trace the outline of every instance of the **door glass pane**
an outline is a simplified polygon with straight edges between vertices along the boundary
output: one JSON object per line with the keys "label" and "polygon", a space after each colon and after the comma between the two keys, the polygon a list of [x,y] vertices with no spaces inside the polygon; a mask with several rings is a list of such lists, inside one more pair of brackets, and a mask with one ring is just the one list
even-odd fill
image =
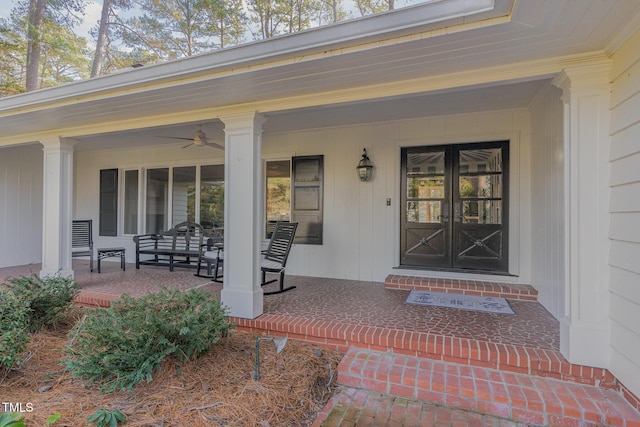
{"label": "door glass pane", "polygon": [[407,222],[414,223],[440,223],[441,208],[442,202],[440,201],[408,201],[406,210],[407,214]]}
{"label": "door glass pane", "polygon": [[477,201],[462,201],[462,222],[469,224],[502,224],[502,200],[479,200]]}
{"label": "door glass pane", "polygon": [[291,183],[290,160],[266,162],[266,239],[270,238],[277,221],[290,221],[291,201]]}
{"label": "door glass pane", "polygon": [[461,176],[459,183],[459,192],[461,198],[501,198],[502,196],[501,175],[477,175],[473,176]]}
{"label": "door glass pane", "polygon": [[168,168],[162,168],[158,169],[150,169],[147,174],[146,193],[146,233],[157,233],[168,228],[167,224],[168,212],[168,195],[169,179],[168,181],[169,172]]}
{"label": "door glass pane", "polygon": [[433,177],[407,177],[407,198],[444,198],[445,193],[444,188],[444,176],[437,176]]}
{"label": "door glass pane", "polygon": [[195,194],[196,168],[194,165],[189,167],[174,167],[173,173],[172,208],[172,221],[174,226],[185,221],[195,221],[195,206],[196,194]]}
{"label": "door glass pane", "polygon": [[502,172],[502,161],[501,148],[490,148],[488,149],[460,150],[459,158],[459,169],[460,173],[497,172]]}
{"label": "door glass pane", "polygon": [[201,167],[200,206],[200,222],[203,227],[208,230],[216,230],[220,231],[224,226],[224,165],[207,165]]}
{"label": "door glass pane", "polygon": [[407,155],[407,176],[410,177],[418,175],[424,175],[428,174],[437,175],[444,175],[444,171],[445,159],[444,152],[417,152],[413,153],[409,152]]}
{"label": "door glass pane", "polygon": [[138,170],[130,170],[125,171],[124,206],[124,234],[137,234],[138,212]]}

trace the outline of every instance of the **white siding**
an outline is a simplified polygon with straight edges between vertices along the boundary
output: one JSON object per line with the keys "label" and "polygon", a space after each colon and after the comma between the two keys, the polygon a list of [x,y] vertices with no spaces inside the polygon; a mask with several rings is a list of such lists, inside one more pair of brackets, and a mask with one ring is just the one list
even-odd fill
{"label": "white siding", "polygon": [[[98,235],[99,201],[99,170],[104,169],[118,168],[122,171],[123,169],[152,168],[214,164],[222,164],[224,160],[222,151],[206,147],[193,147],[181,150],[181,144],[158,147],[147,147],[131,149],[120,149],[85,151],[81,150],[74,153],[74,175],[75,179],[74,196],[74,218],[94,218],[94,247],[106,247],[121,246],[127,249],[126,253],[128,262],[135,262],[135,247],[131,236],[106,237]],[[121,173],[119,180],[119,185],[122,189],[124,177]],[[120,217],[122,214],[122,206],[118,206]],[[122,196],[118,202],[122,204]],[[174,217],[174,222],[179,219]]]}
{"label": "white siding", "polygon": [[[324,154],[324,228],[323,245],[295,245],[288,263],[289,274],[324,277],[381,281],[389,274],[398,273],[399,246],[400,146],[473,142],[512,139],[511,154],[510,269],[516,276],[500,278],[508,281],[526,283],[530,282],[530,211],[529,112],[525,109],[438,117],[352,126],[347,126],[263,135],[263,154],[268,159]],[[158,167],[222,163],[222,154],[219,150],[197,148],[181,150],[178,146],[174,147],[80,151],[75,153],[75,173],[76,179],[75,216],[98,218],[98,170],[105,168]],[[375,167],[373,181],[365,183],[358,181],[355,168],[365,147]],[[134,256],[131,237],[112,238],[96,236],[96,246],[126,246],[129,259]],[[388,197],[392,206],[385,205]],[[409,274],[418,274],[414,269]]]}
{"label": "white siding", "polygon": [[531,159],[532,175],[531,185],[532,189],[532,217],[531,228],[536,231],[532,235],[532,284],[539,292],[539,300],[557,319],[563,314],[565,278],[564,231],[564,187],[563,124],[563,104],[560,98],[562,90],[550,85],[539,94],[531,105],[532,127]]}
{"label": "white siding", "polygon": [[611,267],[611,364],[610,369],[617,378],[637,396],[640,396],[640,181],[640,49],[640,32],[638,32],[621,47],[613,57],[613,84],[611,112],[612,126],[611,130],[612,144],[610,156],[611,164],[611,199],[610,203],[611,221],[610,228],[611,250],[609,262]]}
{"label": "white siding", "polygon": [[[381,281],[389,274],[399,273],[438,275],[434,272],[405,271],[394,269],[398,265],[399,251],[400,147],[512,139],[511,152],[511,192],[512,200],[510,236],[510,270],[516,276],[500,278],[509,281],[527,283],[530,279],[530,212],[529,113],[525,110],[504,111],[436,117],[356,126],[349,126],[265,135],[263,148],[270,156],[279,153],[294,153],[298,155],[324,154],[325,158],[324,227],[324,242],[323,246],[297,245],[293,250],[288,266],[292,273],[301,275]],[[355,168],[365,147],[375,167],[373,181],[366,183],[358,181]],[[388,198],[392,201],[390,206],[385,205]]]}
{"label": "white siding", "polygon": [[36,144],[25,146],[0,149],[0,267],[37,263],[41,262],[42,250],[42,235],[43,177],[42,173],[43,155],[42,146]]}

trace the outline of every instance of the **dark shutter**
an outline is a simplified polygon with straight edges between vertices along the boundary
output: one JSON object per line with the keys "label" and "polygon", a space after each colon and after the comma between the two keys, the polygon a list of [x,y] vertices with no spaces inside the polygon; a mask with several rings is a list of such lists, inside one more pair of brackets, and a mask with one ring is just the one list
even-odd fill
{"label": "dark shutter", "polygon": [[118,189],[118,169],[106,169],[100,171],[100,181],[99,234],[101,236],[117,236],[117,211]]}

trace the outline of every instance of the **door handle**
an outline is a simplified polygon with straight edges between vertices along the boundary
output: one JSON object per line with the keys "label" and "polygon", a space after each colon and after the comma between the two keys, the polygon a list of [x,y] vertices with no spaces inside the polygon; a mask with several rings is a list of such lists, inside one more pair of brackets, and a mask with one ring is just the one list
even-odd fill
{"label": "door handle", "polygon": [[438,215],[437,219],[440,219],[442,223],[446,223],[449,222],[449,214],[448,216],[449,211],[449,207],[448,202],[442,202],[441,211],[442,212],[444,212],[444,214]]}
{"label": "door handle", "polygon": [[461,211],[460,202],[455,202],[454,205],[454,221],[457,222],[461,222],[462,218],[461,217]]}

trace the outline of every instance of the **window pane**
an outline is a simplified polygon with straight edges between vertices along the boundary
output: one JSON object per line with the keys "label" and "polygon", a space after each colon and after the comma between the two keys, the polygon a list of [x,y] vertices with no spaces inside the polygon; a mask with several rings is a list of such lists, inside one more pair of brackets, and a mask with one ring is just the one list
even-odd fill
{"label": "window pane", "polygon": [[188,167],[174,167],[173,173],[172,208],[172,222],[174,226],[185,221],[195,221],[195,206],[196,194],[195,190],[196,176],[196,166]]}
{"label": "window pane", "polygon": [[407,153],[407,172],[408,176],[430,174],[444,174],[445,159],[444,152],[439,151],[437,152],[423,152]]}
{"label": "window pane", "polygon": [[137,234],[138,212],[138,170],[125,171],[124,206],[124,234]]}
{"label": "window pane", "polygon": [[460,163],[459,167],[461,173],[494,172],[502,172],[502,152],[501,148],[492,148],[490,149],[485,149],[463,150],[460,151]]}
{"label": "window pane", "polygon": [[502,196],[501,175],[478,175],[476,176],[470,176],[460,177],[459,185],[460,197],[465,198],[501,198]]}
{"label": "window pane", "polygon": [[491,200],[485,201],[480,200],[480,201],[462,201],[463,212],[462,223],[481,224],[502,224],[502,201],[496,200]]}
{"label": "window pane", "polygon": [[409,201],[407,204],[407,222],[414,223],[440,223],[441,207],[441,201]]}
{"label": "window pane", "polygon": [[444,190],[444,176],[437,176],[433,177],[407,177],[407,198],[418,198],[422,199],[429,198],[444,198],[445,191]]}
{"label": "window pane", "polygon": [[270,238],[276,221],[290,221],[291,191],[290,160],[284,161],[270,161],[266,162],[266,222],[266,238]]}
{"label": "window pane", "polygon": [[200,206],[200,223],[206,229],[210,230],[224,227],[224,165],[207,165],[201,167]]}
{"label": "window pane", "polygon": [[160,169],[150,169],[147,174],[146,195],[146,233],[156,233],[167,229],[168,201],[168,180],[169,172],[168,168],[162,168]]}
{"label": "window pane", "polygon": [[314,244],[321,245],[323,240],[323,183],[324,179],[323,169],[324,159],[322,155],[292,157],[292,182],[293,188],[291,196],[292,221],[299,223],[294,241],[298,244]]}

